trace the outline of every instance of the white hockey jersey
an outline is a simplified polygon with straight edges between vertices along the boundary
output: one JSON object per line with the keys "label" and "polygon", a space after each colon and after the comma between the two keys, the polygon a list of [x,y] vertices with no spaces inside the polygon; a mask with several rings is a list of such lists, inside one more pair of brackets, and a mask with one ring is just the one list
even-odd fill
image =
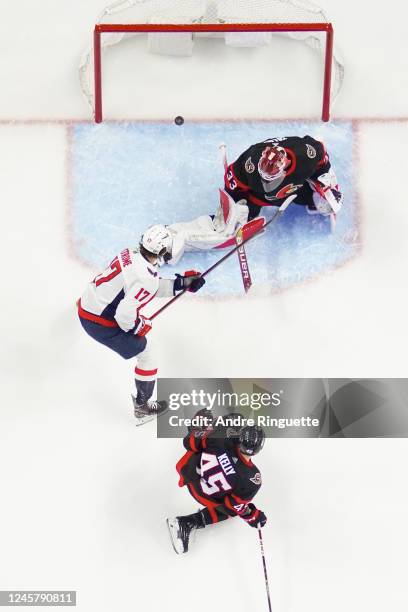
{"label": "white hockey jersey", "polygon": [[111,322],[127,332],[134,328],[140,310],[155,297],[164,297],[173,295],[174,280],[159,278],[158,267],[148,262],[139,252],[126,248],[118,256],[114,258],[109,267],[100,274],[88,285],[86,290],[80,299],[79,309],[96,316],[92,319],[102,324],[106,321]]}

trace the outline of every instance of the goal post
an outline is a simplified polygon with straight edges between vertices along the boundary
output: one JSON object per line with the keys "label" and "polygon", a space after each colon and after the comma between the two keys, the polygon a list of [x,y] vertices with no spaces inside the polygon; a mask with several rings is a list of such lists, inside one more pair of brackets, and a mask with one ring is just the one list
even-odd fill
{"label": "goal post", "polygon": [[101,37],[103,33],[164,33],[189,32],[193,33],[258,32],[322,32],[326,34],[323,90],[322,111],[321,117],[324,122],[330,121],[331,80],[333,53],[333,28],[331,23],[294,23],[290,24],[276,23],[251,24],[118,24],[96,24],[94,31],[94,74],[95,122],[99,123],[103,121],[102,100],[102,82]]}
{"label": "goal post", "polygon": [[131,36],[145,34],[149,52],[162,55],[188,56],[193,54],[194,40],[201,37],[224,38],[225,44],[232,47],[258,47],[267,46],[274,35],[283,35],[304,43],[323,54],[322,96],[321,117],[323,121],[329,121],[333,102],[340,90],[345,69],[333,42],[334,36],[332,24],[326,17],[322,9],[308,0],[120,0],[105,8],[95,25],[92,44],[83,55],[79,67],[80,84],[97,124],[103,120],[103,51]]}

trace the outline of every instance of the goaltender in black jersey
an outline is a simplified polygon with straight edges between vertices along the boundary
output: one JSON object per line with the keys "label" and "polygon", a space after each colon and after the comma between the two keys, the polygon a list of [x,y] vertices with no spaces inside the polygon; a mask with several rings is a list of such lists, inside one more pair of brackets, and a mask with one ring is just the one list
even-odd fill
{"label": "goaltender in black jersey", "polygon": [[227,166],[225,173],[225,191],[237,202],[245,202],[249,210],[248,221],[258,216],[263,206],[279,206],[288,195],[296,193],[296,202],[306,206],[310,214],[318,213],[323,214],[337,213],[342,205],[342,196],[324,144],[307,135],[303,137],[296,136],[273,138],[252,145],[239,156],[234,162]]}
{"label": "goaltender in black jersey", "polygon": [[309,215],[329,216],[331,228],[335,228],[336,216],[343,205],[343,197],[325,145],[311,136],[300,136],[274,137],[251,145],[240,154],[234,162],[228,163],[226,157],[226,145],[219,145],[224,152],[224,189],[219,189],[220,203],[214,215],[204,214],[190,221],[177,222],[167,226],[172,238],[171,247],[166,255],[165,262],[175,265],[185,252],[227,248],[235,245],[236,231],[241,230],[244,240],[258,232],[265,223],[265,217],[261,216],[264,207],[280,207],[289,196],[294,196],[293,203],[302,206]]}
{"label": "goaltender in black jersey", "polygon": [[178,516],[167,521],[174,550],[179,554],[187,552],[191,533],[197,529],[238,516],[252,527],[263,527],[267,520],[265,514],[253,504],[252,500],[261,487],[262,480],[260,471],[251,458],[261,450],[264,444],[265,434],[260,426],[246,426],[238,430],[226,427],[206,430],[192,429],[183,441],[186,452],[176,465],[180,487],[186,486],[194,499],[203,507],[196,513],[185,516]]}

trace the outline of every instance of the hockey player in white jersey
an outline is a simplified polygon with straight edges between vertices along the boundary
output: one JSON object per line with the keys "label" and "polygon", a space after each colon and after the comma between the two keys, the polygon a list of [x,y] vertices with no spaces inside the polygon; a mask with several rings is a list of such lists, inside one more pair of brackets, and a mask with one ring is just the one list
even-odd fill
{"label": "hockey player in white jersey", "polygon": [[191,270],[183,275],[176,274],[176,279],[161,279],[158,270],[166,253],[171,252],[172,240],[170,232],[163,225],[154,225],[143,234],[138,249],[126,248],[114,258],[109,267],[95,277],[89,284],[77,304],[80,321],[85,331],[98,342],[107,346],[126,359],[137,357],[135,372],[136,396],[132,396],[134,404],[134,412],[139,425],[164,411],[166,406],[159,402],[151,401],[157,375],[157,362],[152,342],[147,340],[146,335],[152,328],[152,322],[142,314],[141,310],[156,297],[172,296],[185,289],[192,292],[198,291],[205,282],[200,273]]}

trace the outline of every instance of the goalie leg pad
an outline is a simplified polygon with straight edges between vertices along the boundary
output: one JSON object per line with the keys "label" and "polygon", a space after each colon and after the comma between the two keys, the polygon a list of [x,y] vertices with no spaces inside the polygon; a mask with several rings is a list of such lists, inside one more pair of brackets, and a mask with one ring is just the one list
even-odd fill
{"label": "goalie leg pad", "polygon": [[[239,231],[239,242],[241,243],[247,240],[252,236],[256,234],[260,235],[263,233],[261,229],[265,224],[265,217],[257,217],[244,225]],[[237,244],[236,239],[236,235],[233,235],[222,242],[215,248],[223,248],[232,247]]]}
{"label": "goalie leg pad", "polygon": [[215,248],[223,248],[234,244],[235,240],[235,234],[238,228],[242,227],[244,232],[244,240],[249,227],[259,227],[260,220],[265,221],[261,217],[247,223],[249,211],[247,204],[236,202],[224,191],[220,190],[220,206],[214,219],[209,215],[204,215],[188,222],[175,223],[167,226],[173,239],[171,258],[168,263],[175,265],[181,258],[184,252],[205,251]]}
{"label": "goalie leg pad", "polygon": [[[181,258],[184,252],[205,251],[218,248],[230,238],[229,244],[234,244],[236,231],[241,225],[245,227],[248,214],[248,207],[245,205],[239,205],[234,202],[234,208],[228,222],[225,226],[224,231],[221,231],[220,225],[216,230],[215,223],[210,215],[204,215],[192,221],[184,223],[176,223],[168,226],[173,238],[171,259],[167,262],[173,265],[177,263]],[[260,222],[257,218],[255,221]]]}
{"label": "goalie leg pad", "polygon": [[238,202],[235,202],[231,196],[227,192],[222,189],[219,189],[220,197],[220,204],[214,219],[214,226],[216,231],[225,235],[232,235],[236,230],[239,225],[244,225],[248,220],[249,210],[245,199]]}
{"label": "goalie leg pad", "polygon": [[171,258],[168,263],[175,265],[181,258],[184,252],[202,250],[206,250],[211,247],[206,246],[206,242],[212,240],[215,235],[215,229],[213,221],[210,215],[203,215],[191,221],[176,223],[167,226],[172,236],[173,240]]}

